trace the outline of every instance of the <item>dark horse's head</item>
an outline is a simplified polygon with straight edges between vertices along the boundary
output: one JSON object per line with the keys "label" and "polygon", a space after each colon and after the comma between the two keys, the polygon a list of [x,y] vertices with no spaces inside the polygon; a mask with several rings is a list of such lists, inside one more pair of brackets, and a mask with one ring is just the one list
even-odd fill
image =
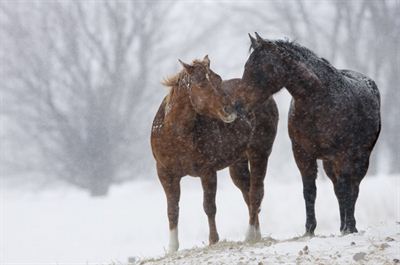
{"label": "dark horse's head", "polygon": [[249,48],[253,50],[246,63],[242,79],[244,85],[239,89],[236,90],[235,97],[239,102],[243,102],[246,106],[251,107],[265,101],[267,99],[273,94],[280,90],[285,85],[286,75],[286,68],[284,63],[282,60],[282,54],[277,45],[273,41],[263,40],[256,32],[256,38],[254,38],[249,34],[251,42],[251,47]]}
{"label": "dark horse's head", "polygon": [[190,65],[179,60],[187,74],[186,86],[188,90],[188,94],[192,105],[195,111],[200,114],[219,119],[226,123],[233,122],[237,116],[236,111],[233,109],[232,104],[228,97],[222,88],[222,81],[221,77],[210,69],[210,61],[207,54],[202,61],[196,60]]}

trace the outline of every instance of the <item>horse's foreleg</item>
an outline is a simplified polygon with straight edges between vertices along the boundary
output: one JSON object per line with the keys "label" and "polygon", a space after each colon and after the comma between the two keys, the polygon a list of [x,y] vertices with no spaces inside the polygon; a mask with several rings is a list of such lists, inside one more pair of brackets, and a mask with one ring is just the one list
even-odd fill
{"label": "horse's foreleg", "polygon": [[260,227],[258,217],[260,210],[261,203],[264,195],[264,180],[266,172],[267,164],[267,158],[263,157],[250,157],[250,185],[249,196],[250,210],[249,227],[246,236],[246,241],[252,242],[259,241],[261,237]]}
{"label": "horse's foreleg", "polygon": [[306,231],[306,235],[311,236],[313,236],[317,224],[315,214],[315,210],[316,190],[316,186],[315,182],[316,176],[312,175],[304,175],[303,177],[302,175],[303,187],[303,196],[305,200],[306,210],[306,226],[305,224]]}
{"label": "horse's foreleg", "polygon": [[306,224],[305,226],[306,230],[305,235],[313,236],[317,224],[315,216],[316,185],[315,182],[317,175],[317,163],[315,159],[308,155],[305,151],[298,147],[294,146],[293,151],[296,163],[300,171],[302,177],[303,187],[303,196],[305,201],[306,213]]}
{"label": "horse's foreleg", "polygon": [[215,201],[217,185],[217,179],[216,172],[213,172],[200,177],[203,189],[203,207],[206,214],[207,214],[209,226],[209,245],[213,244],[219,241],[219,238],[216,226],[215,218],[216,212],[216,206]]}
{"label": "horse's foreleg", "polygon": [[172,253],[178,250],[179,247],[178,232],[179,204],[180,194],[180,177],[177,177],[162,173],[161,173],[159,169],[159,178],[165,192],[167,200],[167,208],[169,223],[169,231],[170,231],[168,252]]}

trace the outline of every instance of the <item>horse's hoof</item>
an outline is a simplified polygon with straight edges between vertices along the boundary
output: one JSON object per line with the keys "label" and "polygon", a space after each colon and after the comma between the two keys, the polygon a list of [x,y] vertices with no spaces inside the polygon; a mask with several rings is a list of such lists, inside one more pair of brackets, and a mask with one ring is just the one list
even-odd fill
{"label": "horse's hoof", "polygon": [[314,231],[306,231],[303,236],[304,237],[314,237],[315,236]]}
{"label": "horse's hoof", "polygon": [[168,254],[174,254],[179,248],[179,244],[170,244],[168,248]]}
{"label": "horse's hoof", "polygon": [[357,231],[356,227],[352,227],[354,228],[345,228],[342,232],[341,230],[342,235],[346,235],[354,233],[358,233],[358,229]]}
{"label": "horse's hoof", "polygon": [[344,236],[349,234],[351,233],[347,230],[343,230],[342,232],[341,230],[341,234]]}
{"label": "horse's hoof", "polygon": [[179,249],[178,233],[178,229],[176,228],[171,230],[170,231],[170,235],[169,242],[168,253],[171,254],[175,252]]}
{"label": "horse's hoof", "polygon": [[219,235],[217,234],[213,236],[210,236],[209,241],[209,245],[211,245],[216,244],[219,240]]}
{"label": "horse's hoof", "polygon": [[257,242],[261,240],[261,234],[259,226],[257,229],[255,226],[251,225],[248,228],[245,239],[246,242],[252,243]]}

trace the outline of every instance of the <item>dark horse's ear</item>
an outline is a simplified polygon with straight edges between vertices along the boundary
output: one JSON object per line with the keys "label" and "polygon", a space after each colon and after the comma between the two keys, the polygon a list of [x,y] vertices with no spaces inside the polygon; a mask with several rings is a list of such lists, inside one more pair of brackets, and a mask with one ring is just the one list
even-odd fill
{"label": "dark horse's ear", "polygon": [[203,58],[203,62],[209,69],[210,65],[210,61],[208,55],[204,55],[206,56]]}
{"label": "dark horse's ear", "polygon": [[248,33],[251,43],[250,50],[251,48],[256,49],[260,44],[255,38],[250,35],[250,33]]}
{"label": "dark horse's ear", "polygon": [[194,70],[194,66],[190,65],[185,63],[179,59],[178,60],[182,66],[183,66],[185,70],[188,74],[192,74]]}
{"label": "dark horse's ear", "polygon": [[255,32],[256,39],[256,43],[257,41],[258,45],[261,45],[271,50],[276,51],[278,50],[278,46],[272,41],[263,39],[257,32]]}
{"label": "dark horse's ear", "polygon": [[262,37],[256,32],[255,33],[255,34],[257,42],[263,43],[262,42],[264,41]]}

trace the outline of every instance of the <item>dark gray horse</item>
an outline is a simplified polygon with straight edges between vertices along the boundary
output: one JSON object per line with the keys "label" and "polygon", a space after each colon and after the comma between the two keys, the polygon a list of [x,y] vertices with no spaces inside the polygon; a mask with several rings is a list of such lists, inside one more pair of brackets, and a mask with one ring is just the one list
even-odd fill
{"label": "dark gray horse", "polygon": [[253,51],[246,63],[242,79],[245,84],[237,93],[236,97],[241,99],[240,103],[249,108],[256,107],[273,94],[285,87],[293,97],[290,108],[288,125],[294,157],[302,176],[304,197],[306,208],[306,234],[313,235],[316,225],[315,212],[314,207],[316,196],[317,159],[321,159],[326,173],[333,183],[335,192],[339,203],[341,223],[340,230],[344,233],[350,233],[357,232],[354,214],[355,205],[359,191],[359,184],[366,174],[369,164],[369,157],[379,135],[381,126],[380,111],[380,96],[375,82],[363,74],[349,70],[339,70],[334,67],[326,60],[315,55],[312,51],[293,42],[264,40],[256,33],[256,39],[250,36]]}

